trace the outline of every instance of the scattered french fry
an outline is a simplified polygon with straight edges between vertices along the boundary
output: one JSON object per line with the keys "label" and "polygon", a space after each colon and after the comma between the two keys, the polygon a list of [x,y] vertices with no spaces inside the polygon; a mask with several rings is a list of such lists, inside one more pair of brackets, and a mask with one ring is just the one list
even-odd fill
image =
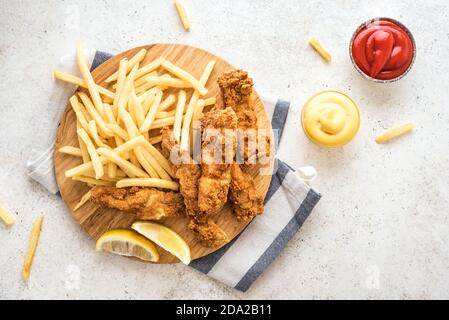
{"label": "scattered french fry", "polygon": [[22,277],[24,281],[28,281],[30,275],[32,263],[34,258],[38,243],[41,231],[43,220],[43,215],[39,215],[35,221],[33,225],[31,236],[28,249],[23,266],[22,273]]}
{"label": "scattered french fry", "polygon": [[416,125],[412,123],[408,123],[392,129],[391,129],[376,137],[376,141],[378,144],[382,144],[387,142],[393,139],[403,135],[413,130],[416,126]]}
{"label": "scattered french fry", "polygon": [[15,221],[12,215],[0,204],[0,219],[4,221],[5,224],[9,226],[15,223]]}
{"label": "scattered french fry", "polygon": [[92,192],[94,188],[92,188],[82,196],[80,200],[75,206],[73,209],[73,211],[76,211],[86,203],[90,200]]}
{"label": "scattered french fry", "polygon": [[82,153],[80,149],[80,148],[75,147],[71,146],[65,146],[58,149],[58,152],[69,155],[77,157],[82,157]]}
{"label": "scattered french fry", "polygon": [[[129,60],[128,65],[127,63],[126,73],[130,71],[136,64],[141,62],[144,58],[147,52],[147,50],[145,49],[140,49],[139,52],[130,59]],[[115,81],[118,79],[118,71],[117,71],[107,78],[105,81],[107,83]]]}
{"label": "scattered french fry", "polygon": [[[88,88],[87,83],[82,79],[73,75],[69,74],[63,72],[58,70],[54,70],[53,75],[55,79],[67,82],[73,84],[77,85],[84,88]],[[101,86],[97,85],[96,84],[99,93],[106,97],[113,99],[114,99],[115,95],[114,93],[107,89]]]}
{"label": "scattered french fry", "polygon": [[190,28],[190,22],[188,18],[187,14],[183,5],[177,0],[175,0],[174,3],[179,16],[183,26],[186,31],[188,31]]}
{"label": "scattered french fry", "polygon": [[328,52],[317,38],[312,37],[312,38],[309,39],[309,43],[312,48],[328,63],[331,62],[332,58],[329,52]]}
{"label": "scattered french fry", "polygon": [[150,187],[161,188],[168,189],[176,191],[179,189],[179,185],[177,182],[164,180],[162,179],[149,178],[141,179],[136,178],[132,179],[123,179],[117,182],[116,187],[119,188],[129,187],[133,186]]}

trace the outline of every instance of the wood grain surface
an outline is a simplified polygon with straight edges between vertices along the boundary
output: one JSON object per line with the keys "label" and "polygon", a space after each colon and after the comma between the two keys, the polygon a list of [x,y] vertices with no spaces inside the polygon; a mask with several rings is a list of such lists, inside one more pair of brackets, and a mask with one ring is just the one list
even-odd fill
{"label": "wood grain surface", "polygon": [[[117,55],[102,64],[93,71],[93,76],[96,82],[107,87],[104,80],[118,69],[119,61],[125,57],[129,58],[136,54],[141,48],[146,48],[149,52],[141,65],[144,65],[161,56],[194,75],[198,80],[207,63],[211,60],[216,60],[216,65],[206,86],[209,91],[205,97],[216,97],[218,105],[223,103],[217,81],[220,75],[235,68],[222,59],[201,49],[185,45],[175,44],[154,44],[132,49]],[[136,218],[133,214],[123,213],[112,209],[102,208],[89,202],[75,212],[72,210],[83,194],[89,190],[89,186],[82,182],[78,182],[64,176],[64,171],[82,163],[79,158],[62,154],[56,151],[54,155],[56,178],[62,197],[75,221],[95,240],[108,230],[118,228],[129,228]],[[176,231],[190,246],[192,260],[202,257],[215,251],[220,248],[207,248],[198,243],[194,235],[187,227],[187,217],[162,219],[160,222]],[[55,145],[55,150],[67,145],[79,147],[76,132],[76,117],[70,106],[67,105],[59,124]],[[231,240],[235,237],[245,228],[248,223],[237,221],[228,203],[221,212],[213,216],[213,220],[221,226]],[[257,113],[259,128],[271,130],[271,123],[260,98],[255,91],[252,96]],[[256,166],[251,172],[256,182],[258,191],[265,196],[271,180],[271,175],[260,175]],[[160,257],[159,263],[171,263],[178,262],[177,258],[159,247]],[[92,242],[92,251],[96,245]],[[274,165],[271,161],[270,166]]]}

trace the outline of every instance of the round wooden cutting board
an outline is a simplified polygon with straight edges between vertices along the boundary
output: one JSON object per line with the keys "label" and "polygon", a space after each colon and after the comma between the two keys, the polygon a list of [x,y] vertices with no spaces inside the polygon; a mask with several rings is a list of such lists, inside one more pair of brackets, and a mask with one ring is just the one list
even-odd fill
{"label": "round wooden cutting board", "polygon": [[[216,60],[216,64],[207,84],[208,92],[206,97],[216,97],[219,105],[223,104],[217,80],[220,75],[235,68],[222,59],[206,51],[186,45],[172,44],[155,44],[132,49],[117,55],[103,63],[92,72],[94,80],[99,84],[109,88],[103,81],[118,69],[119,61],[126,57],[131,58],[142,48],[147,49],[148,53],[141,65],[145,65],[159,57],[163,57],[194,75],[198,80],[207,63],[211,60]],[[118,228],[129,228],[136,218],[133,214],[123,213],[113,209],[102,208],[90,202],[87,203],[75,212],[72,209],[78,202],[83,194],[87,192],[90,188],[86,183],[74,181],[64,176],[64,171],[81,164],[81,160],[75,157],[62,154],[56,151],[54,156],[56,177],[62,197],[75,220],[92,238],[96,239],[108,230]],[[202,257],[215,251],[220,248],[211,248],[203,247],[196,239],[194,235],[187,227],[188,220],[186,217],[166,218],[159,222],[171,228],[181,236],[190,246],[192,260]],[[68,103],[59,125],[55,145],[55,151],[64,145],[79,147],[76,132],[76,116]],[[248,222],[239,222],[235,217],[228,203],[223,210],[212,218],[228,235],[230,240],[234,238],[247,226]],[[257,113],[259,127],[271,131],[271,123],[260,98],[255,91],[252,96]],[[258,191],[265,196],[271,180],[271,175],[258,175],[258,169],[254,168],[251,173],[255,180]],[[159,247],[160,257],[159,263],[172,263],[180,261]]]}

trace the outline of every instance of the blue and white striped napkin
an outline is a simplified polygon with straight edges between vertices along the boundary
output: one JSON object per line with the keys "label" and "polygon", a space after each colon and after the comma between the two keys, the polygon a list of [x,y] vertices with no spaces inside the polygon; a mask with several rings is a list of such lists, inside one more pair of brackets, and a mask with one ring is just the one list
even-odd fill
{"label": "blue and white striped napkin", "polygon": [[[275,169],[269,189],[265,199],[265,210],[263,215],[257,216],[239,236],[220,249],[205,257],[192,261],[190,266],[201,272],[241,291],[246,291],[258,277],[278,255],[287,243],[300,228],[319,200],[321,195],[304,182],[316,175],[312,167],[302,168],[295,170],[277,158]],[[55,179],[53,161],[53,153],[56,128],[66,103],[76,88],[70,85],[58,82],[52,95],[45,114],[50,116],[43,121],[37,137],[27,165],[30,177],[37,181],[53,193],[59,192]],[[288,114],[290,103],[286,101],[263,97],[264,104],[271,118],[273,130],[276,132],[277,144],[281,142],[282,135]],[[113,55],[87,48],[86,55],[90,60],[93,69]],[[58,68],[72,74],[78,74],[74,55],[63,57]]]}

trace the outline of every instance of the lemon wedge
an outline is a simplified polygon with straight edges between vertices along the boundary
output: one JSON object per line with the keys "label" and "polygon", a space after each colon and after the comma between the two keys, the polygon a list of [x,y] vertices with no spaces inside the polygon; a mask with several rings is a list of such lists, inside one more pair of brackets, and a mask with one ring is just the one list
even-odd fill
{"label": "lemon wedge", "polygon": [[96,250],[109,252],[124,256],[130,256],[138,258],[145,261],[157,262],[159,259],[159,254],[154,244],[144,237],[136,232],[131,230],[120,229],[116,229],[105,232],[96,242]]}
{"label": "lemon wedge", "polygon": [[191,259],[190,251],[189,247],[185,241],[175,232],[169,228],[157,223],[147,222],[136,222],[132,224],[132,228],[138,232],[178,258],[182,262],[187,265],[190,263]]}

